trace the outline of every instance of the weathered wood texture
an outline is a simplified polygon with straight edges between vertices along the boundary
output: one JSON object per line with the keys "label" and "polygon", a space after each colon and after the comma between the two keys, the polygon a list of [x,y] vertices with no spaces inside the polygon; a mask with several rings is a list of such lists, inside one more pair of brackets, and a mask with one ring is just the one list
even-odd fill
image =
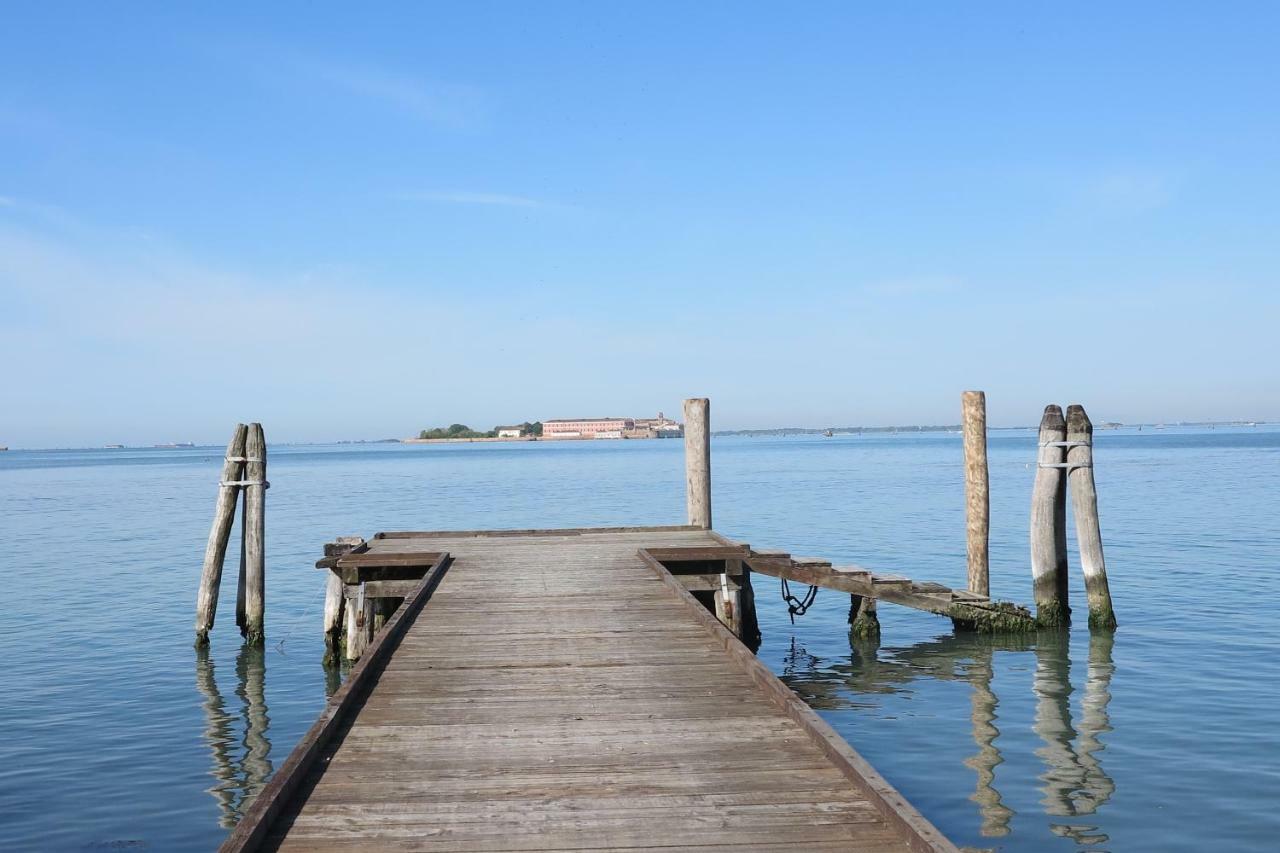
{"label": "weathered wood texture", "polygon": [[254,423],[249,426],[246,451],[244,499],[245,503],[244,526],[245,559],[244,578],[244,595],[245,611],[242,632],[250,644],[262,643],[265,635],[264,617],[265,605],[265,562],[264,558],[265,538],[266,446],[261,424]]}
{"label": "weathered wood texture", "polygon": [[[208,643],[208,634],[214,625],[223,568],[239,490],[237,486],[220,484],[215,509],[214,518],[206,548],[197,598],[195,623],[196,645]],[[243,424],[237,424],[227,448],[220,483],[233,483],[241,479],[248,428]]]}
{"label": "weathered wood texture", "polygon": [[1062,465],[1066,457],[1066,449],[1061,443],[1066,440],[1066,423],[1059,405],[1051,404],[1045,408],[1039,430],[1039,447],[1030,514],[1030,542],[1034,597],[1038,621],[1045,627],[1066,626],[1070,621],[1066,549],[1065,506],[1066,473]]}
{"label": "weathered wood texture", "polygon": [[709,400],[705,398],[692,398],[684,401],[684,429],[686,468],[688,518],[690,525],[710,530],[712,524],[711,492]]}
{"label": "weathered wood texture", "polygon": [[1090,613],[1089,624],[1091,628],[1114,629],[1117,625],[1110,595],[1102,544],[1093,463],[1093,430],[1091,422],[1082,406],[1074,404],[1067,409],[1067,441],[1078,443],[1069,447],[1067,453],[1068,474],[1080,556]]}
{"label": "weathered wood texture", "polygon": [[321,761],[327,749],[333,745],[343,726],[350,724],[387,660],[418,613],[438,584],[448,565],[448,555],[440,555],[438,562],[420,581],[418,586],[371,645],[365,658],[353,667],[347,680],[330,698],[323,712],[292,751],[270,782],[260,791],[220,850],[225,851],[261,850],[270,829],[306,780],[308,772]]}
{"label": "weathered wood texture", "polygon": [[987,456],[987,430],[985,392],[980,391],[965,391],[962,395],[962,420],[965,478],[968,575],[968,587],[970,591],[986,596],[990,596],[989,579],[989,537],[990,517],[989,476]]}
{"label": "weathered wood texture", "polygon": [[[374,539],[369,550],[450,552],[451,563],[439,586],[404,634],[358,707],[310,762],[264,835],[266,849],[458,851],[679,849],[736,850],[955,850],[952,846],[763,666],[661,566],[640,556],[642,547],[719,545],[709,531],[673,531]],[[224,851],[258,848],[246,843]]]}

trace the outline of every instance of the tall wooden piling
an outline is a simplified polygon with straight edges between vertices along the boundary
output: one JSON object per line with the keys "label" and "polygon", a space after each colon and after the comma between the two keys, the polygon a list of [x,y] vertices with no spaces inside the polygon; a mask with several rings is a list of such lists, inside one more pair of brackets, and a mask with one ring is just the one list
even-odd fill
{"label": "tall wooden piling", "polygon": [[684,428],[686,469],[688,524],[709,529],[712,525],[711,500],[709,398],[691,398],[684,401]]}
{"label": "tall wooden piling", "polygon": [[265,635],[264,619],[265,599],[265,565],[264,561],[266,466],[266,445],[261,423],[250,424],[246,443],[245,484],[245,528],[243,533],[245,542],[245,624],[241,630],[249,644],[263,643]]}
{"label": "tall wooden piling", "polygon": [[1031,563],[1037,620],[1043,627],[1060,627],[1070,624],[1066,558],[1065,497],[1066,472],[1063,467],[1067,426],[1060,406],[1053,404],[1045,407],[1039,430],[1039,448],[1031,506],[1030,535]]}
{"label": "tall wooden piling", "polygon": [[989,597],[989,477],[987,457],[987,438],[985,392],[980,391],[965,391],[962,395],[962,422],[964,451],[967,533],[968,587],[970,591]]}
{"label": "tall wooden piling", "polygon": [[197,600],[195,626],[197,646],[207,644],[209,632],[214,625],[223,566],[234,515],[239,487],[233,484],[241,479],[248,430],[244,424],[237,424],[227,448],[215,510],[214,519],[206,548]]}
{"label": "tall wooden piling", "polygon": [[1079,549],[1090,613],[1089,624],[1091,628],[1114,629],[1117,625],[1110,596],[1100,530],[1096,488],[1093,467],[1092,439],[1093,431],[1091,422],[1082,406],[1073,403],[1067,409],[1067,469]]}

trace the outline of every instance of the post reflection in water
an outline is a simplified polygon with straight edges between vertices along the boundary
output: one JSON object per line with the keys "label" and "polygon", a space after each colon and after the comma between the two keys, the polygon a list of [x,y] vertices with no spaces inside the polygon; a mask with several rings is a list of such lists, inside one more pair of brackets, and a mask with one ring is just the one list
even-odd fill
{"label": "post reflection in water", "polygon": [[[216,683],[214,661],[207,646],[196,649],[196,685],[202,697],[206,723],[203,735],[210,751],[212,762],[211,774],[217,781],[208,791],[218,803],[220,827],[229,829],[234,827],[249,804],[274,772],[270,756],[271,743],[267,736],[270,723],[265,697],[265,658],[263,648],[244,645],[236,657],[237,686],[235,692],[240,705],[240,727],[235,715],[227,711],[224,698]],[[243,736],[237,741],[237,727]]]}
{"label": "post reflection in water", "polygon": [[995,769],[1004,760],[995,743],[1001,732],[996,726],[998,698],[991,688],[994,654],[990,647],[976,649],[969,671],[969,679],[971,686],[971,715],[973,738],[980,751],[965,760],[964,764],[977,774],[977,787],[970,799],[978,804],[982,820],[980,832],[985,837],[1001,837],[1009,834],[1009,824],[1015,812],[1005,805],[1001,795],[994,785]]}
{"label": "post reflection in water", "polygon": [[824,661],[810,654],[793,639],[784,661],[783,680],[815,709],[828,710],[874,707],[872,695],[898,693],[915,680],[966,681],[970,686],[971,732],[978,751],[963,761],[976,775],[976,788],[970,799],[977,805],[981,821],[979,831],[985,837],[1008,836],[1015,813],[995,786],[996,768],[1005,761],[998,746],[999,698],[993,689],[995,652],[1034,652],[1036,663],[1031,692],[1035,701],[1033,730],[1043,743],[1034,753],[1045,765],[1039,778],[1042,804],[1052,833],[1091,847],[1109,839],[1095,824],[1056,819],[1090,816],[1110,800],[1116,785],[1101,767],[1100,754],[1105,747],[1100,736],[1111,729],[1108,715],[1114,634],[1092,633],[1078,728],[1073,721],[1070,700],[1073,689],[1070,678],[1069,634],[1043,631],[1035,637],[1003,637],[975,634],[949,635],[907,647],[881,647],[874,641],[850,638],[850,659]]}
{"label": "post reflection in water", "polygon": [[217,800],[219,811],[219,825],[224,828],[232,828],[239,818],[236,809],[236,794],[240,787],[231,753],[231,746],[233,742],[233,718],[226,712],[224,700],[217,688],[214,674],[215,666],[207,646],[201,646],[196,648],[196,687],[202,695],[206,724],[203,735],[211,753],[213,769],[212,774],[217,781],[208,791]]}
{"label": "post reflection in water", "polygon": [[[1037,698],[1035,731],[1045,744],[1036,753],[1046,763],[1046,771],[1040,777],[1045,813],[1051,816],[1073,818],[1092,815],[1109,800],[1115,789],[1114,781],[1102,770],[1098,754],[1104,748],[1098,735],[1110,730],[1107,708],[1110,698],[1110,683],[1114,668],[1112,661],[1113,633],[1091,633],[1088,668],[1079,731],[1073,728],[1069,699],[1073,689],[1070,679],[1070,662],[1067,634],[1046,634],[1037,642],[1034,687]],[[1090,845],[1104,843],[1109,839],[1095,824],[1055,821],[1049,825],[1054,833]]]}

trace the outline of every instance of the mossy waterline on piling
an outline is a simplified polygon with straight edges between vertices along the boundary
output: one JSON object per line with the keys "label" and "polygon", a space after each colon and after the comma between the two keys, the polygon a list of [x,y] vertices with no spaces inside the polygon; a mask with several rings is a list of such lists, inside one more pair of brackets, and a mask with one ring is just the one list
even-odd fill
{"label": "mossy waterline on piling", "polygon": [[979,608],[959,603],[953,603],[947,612],[954,624],[959,630],[969,630],[987,634],[1012,634],[1033,632],[1038,628],[1036,620],[1025,607],[1006,601],[993,601],[989,607]]}
{"label": "mossy waterline on piling", "polygon": [[1035,620],[1040,627],[1049,628],[1064,628],[1070,626],[1070,607],[1064,602],[1060,600],[1052,600],[1037,604]]}
{"label": "mossy waterline on piling", "polygon": [[862,639],[879,640],[881,631],[876,606],[876,599],[857,595],[851,595],[848,620],[850,627],[850,636],[856,639]]}
{"label": "mossy waterline on piling", "polygon": [[1102,607],[1100,608],[1091,608],[1088,622],[1090,630],[1114,631],[1117,627],[1117,622],[1113,610],[1109,607]]}
{"label": "mossy waterline on piling", "polygon": [[859,614],[850,625],[849,633],[857,639],[880,639],[881,629],[877,614],[873,611]]}

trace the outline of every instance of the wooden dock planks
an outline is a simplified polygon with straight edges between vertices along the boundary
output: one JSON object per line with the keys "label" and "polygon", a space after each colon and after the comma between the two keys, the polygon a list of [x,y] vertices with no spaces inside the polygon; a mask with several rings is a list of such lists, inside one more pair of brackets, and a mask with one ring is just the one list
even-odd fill
{"label": "wooden dock planks", "polygon": [[452,560],[419,612],[399,623],[398,644],[384,650],[342,724],[289,796],[277,797],[278,816],[264,815],[257,804],[238,829],[223,849],[463,851],[637,850],[955,850],[660,567],[639,555],[640,549],[720,546],[709,530],[666,529],[390,536],[372,539],[369,551],[447,553]]}

